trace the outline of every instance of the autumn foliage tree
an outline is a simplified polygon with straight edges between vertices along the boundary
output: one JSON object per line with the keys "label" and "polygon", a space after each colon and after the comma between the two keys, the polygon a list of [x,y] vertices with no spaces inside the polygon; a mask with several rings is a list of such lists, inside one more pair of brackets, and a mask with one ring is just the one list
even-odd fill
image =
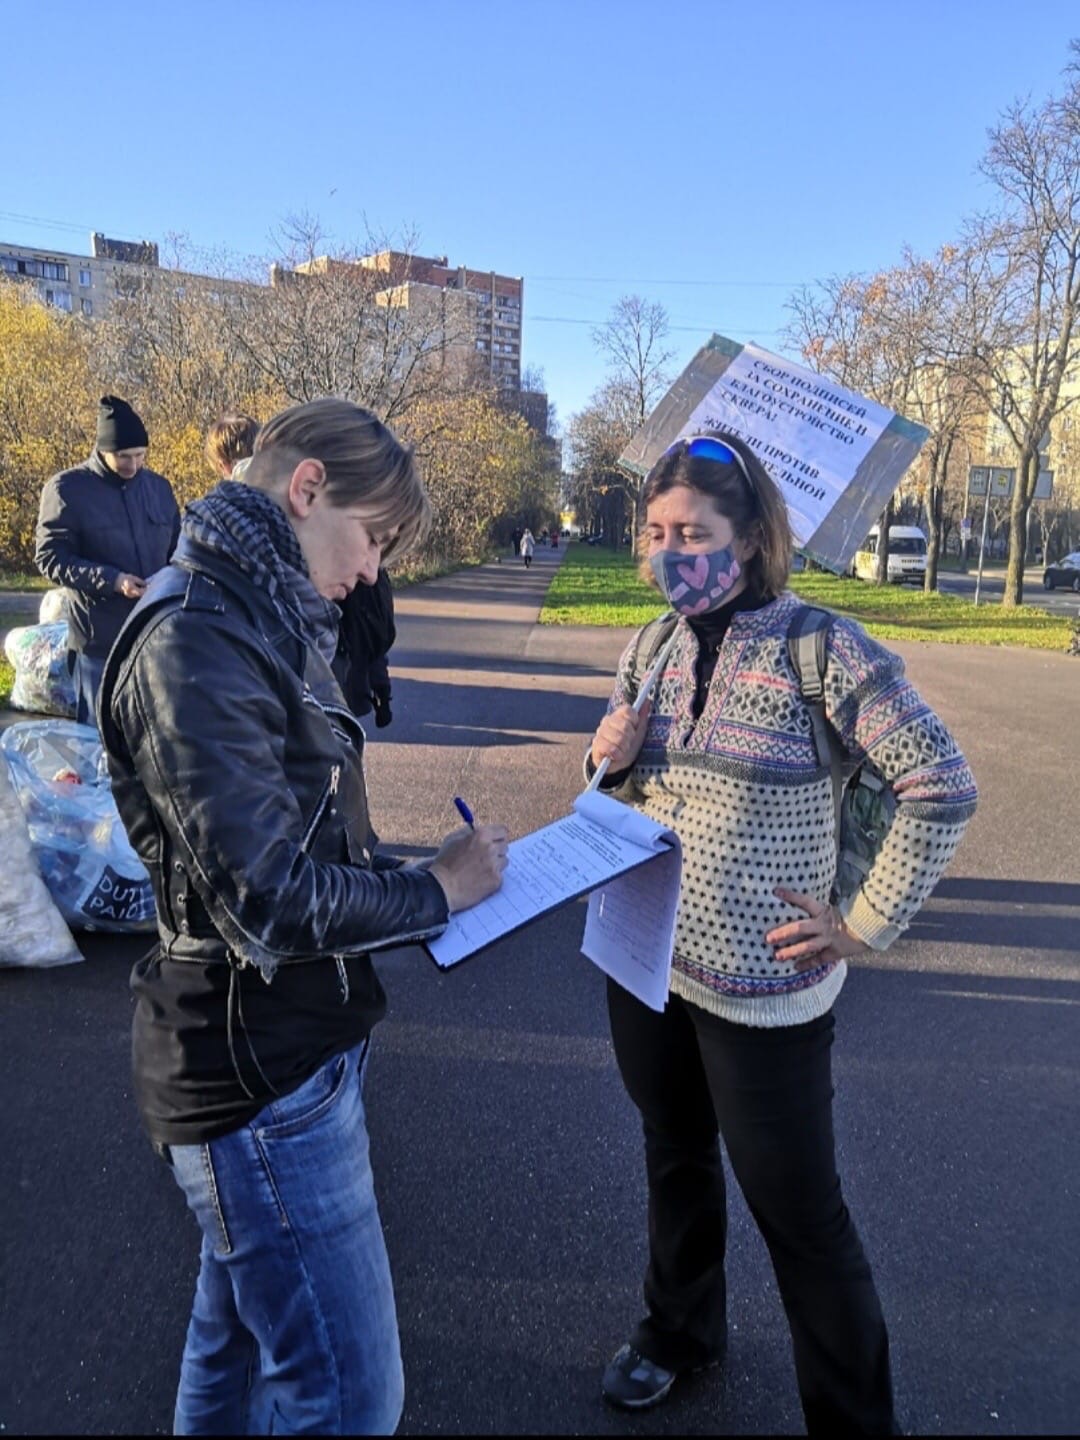
{"label": "autumn foliage tree", "polygon": [[49,475],[89,453],[92,444],[96,399],[89,360],[89,331],[81,320],[41,306],[24,286],[0,279],[0,560],[10,568],[33,570],[34,536],[41,485]]}
{"label": "autumn foliage tree", "polygon": [[505,413],[491,394],[478,390],[419,400],[402,418],[397,432],[413,445],[435,515],[428,552],[437,560],[478,557],[503,538],[513,521],[539,530],[557,518],[559,473],[551,453],[520,416]]}
{"label": "autumn foliage tree", "polygon": [[204,456],[204,436],[211,422],[227,410],[242,410],[263,421],[286,405],[335,393],[370,408],[415,446],[437,517],[425,563],[449,564],[481,556],[515,517],[541,529],[558,515],[558,468],[552,448],[511,411],[477,372],[471,328],[465,344],[460,330],[468,311],[453,297],[449,322],[437,292],[416,306],[381,302],[370,275],[345,254],[277,285],[255,284],[221,259],[196,254],[174,240],[167,265],[127,269],[104,318],[89,322],[43,307],[27,286],[0,281],[0,565],[31,568],[38,496],[49,474],[82,461],[92,448],[97,397],[106,392],[122,394],[141,413],[150,437],[149,464],[169,478],[181,504],[205,492],[218,480]]}

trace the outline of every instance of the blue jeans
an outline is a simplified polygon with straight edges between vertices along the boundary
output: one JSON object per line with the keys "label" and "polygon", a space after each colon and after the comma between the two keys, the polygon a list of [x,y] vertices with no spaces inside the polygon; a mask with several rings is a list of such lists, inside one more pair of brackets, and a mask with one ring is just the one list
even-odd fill
{"label": "blue jeans", "polygon": [[393,1289],[373,1184],[361,1087],[363,1048],[336,1056],[293,1093],[271,1103],[238,1131],[204,1144],[166,1147],[165,1154],[203,1232],[201,1264],[183,1358],[174,1419],[175,1434],[392,1434],[401,1416],[404,1390]]}
{"label": "blue jeans", "polygon": [[97,728],[96,707],[97,696],[102,680],[105,662],[104,658],[90,657],[80,651],[71,651],[73,657],[71,669],[76,701],[76,722]]}

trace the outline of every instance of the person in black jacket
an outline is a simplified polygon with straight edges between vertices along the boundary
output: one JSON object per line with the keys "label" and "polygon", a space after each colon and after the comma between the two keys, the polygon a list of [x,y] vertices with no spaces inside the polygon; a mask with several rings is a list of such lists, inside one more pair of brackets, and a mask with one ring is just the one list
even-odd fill
{"label": "person in black jacket", "polygon": [[451,912],[474,904],[500,886],[509,837],[501,825],[478,825],[453,832],[430,862],[405,867],[379,855],[367,807],[362,758],[364,737],[333,676],[340,600],[418,538],[428,524],[429,506],[410,454],[372,414],[345,401],[327,399],[293,407],[263,426],[243,483],[227,480],[187,508],[174,562],[153,581],[120,635],[105,668],[99,710],[114,795],[132,843],[149,872],[156,898],[159,944],[133,971],[135,1097],[151,1141],[168,1163],[202,1229],[202,1260],[177,1394],[176,1433],[391,1433],[401,1413],[403,1386],[393,1294],[370,1168],[360,1079],[370,1034],[386,1006],[370,953],[440,934]]}
{"label": "person in black jacket", "polygon": [[389,573],[381,566],[374,584],[357,584],[339,605],[342,611],[338,647],[333,667],[347,701],[354,714],[360,717],[374,710],[375,725],[381,729],[391,722],[391,686],[388,664],[388,654],[396,639],[393,594]]}
{"label": "person in black jacket", "polygon": [[179,511],[168,480],[145,466],[149,436],[141,419],[127,402],[109,394],[100,400],[95,449],[85,464],[57,474],[46,483],[40,499],[34,562],[45,577],[69,591],[69,664],[76,690],[76,720],[86,724],[95,724],[95,703],[105,659],[133,605],[145,591],[148,579],[166,564],[179,536]]}

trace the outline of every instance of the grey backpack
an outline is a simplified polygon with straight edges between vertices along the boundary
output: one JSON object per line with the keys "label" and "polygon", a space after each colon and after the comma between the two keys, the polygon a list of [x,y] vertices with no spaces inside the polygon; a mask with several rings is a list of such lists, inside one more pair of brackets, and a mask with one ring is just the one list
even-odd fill
{"label": "grey backpack", "polygon": [[830,769],[837,822],[837,871],[830,896],[834,903],[852,896],[861,886],[893,821],[896,805],[895,793],[868,761],[853,761],[826,716],[824,700],[828,634],[833,617],[831,612],[813,606],[801,606],[790,623],[787,637],[789,654],[810,716],[819,762]]}
{"label": "grey backpack", "polygon": [[[789,655],[810,717],[819,763],[830,769],[836,815],[838,864],[830,898],[834,904],[853,895],[861,886],[893,821],[896,805],[894,792],[868,761],[853,761],[827,719],[824,702],[829,628],[833,619],[832,612],[803,604],[790,621],[787,636]],[[635,678],[644,675],[675,627],[678,617],[669,611],[645,627],[640,634],[632,668]]]}

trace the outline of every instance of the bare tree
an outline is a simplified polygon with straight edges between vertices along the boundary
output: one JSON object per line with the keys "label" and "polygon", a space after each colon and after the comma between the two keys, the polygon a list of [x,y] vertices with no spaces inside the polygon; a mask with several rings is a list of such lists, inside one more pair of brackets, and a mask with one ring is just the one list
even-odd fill
{"label": "bare tree", "polygon": [[972,354],[981,336],[978,329],[979,301],[986,296],[980,281],[986,270],[986,253],[945,245],[931,261],[905,250],[902,263],[887,274],[885,309],[885,339],[914,380],[906,389],[906,416],[926,427],[929,435],[919,462],[923,478],[923,495],[929,534],[924,589],[936,590],[942,548],[945,499],[954,452],[961,449],[968,458],[977,426],[986,414],[974,380]]}
{"label": "bare tree", "polygon": [[[665,344],[670,328],[666,310],[661,304],[630,294],[619,299],[606,323],[592,331],[593,343],[605,358],[610,374],[609,383],[596,393],[583,415],[604,416],[601,427],[606,431],[628,425],[626,440],[641,426],[670,383],[667,367],[675,352]],[[636,542],[640,494],[643,481],[639,476],[611,469],[610,478],[599,483],[620,489],[629,506],[632,542]],[[622,530],[620,522],[616,543]]]}
{"label": "bare tree", "polygon": [[618,458],[639,423],[638,397],[633,388],[613,378],[594,393],[585,407],[571,418],[567,430],[573,502],[580,515],[585,515],[587,528],[602,530],[608,543],[616,548],[620,543],[626,519],[630,517],[632,539],[636,540],[636,515],[643,479],[618,469]]}
{"label": "bare tree", "polygon": [[1000,418],[1018,453],[1017,477],[1012,498],[1004,605],[1022,604],[1029,515],[1040,465],[1039,449],[1055,418],[1069,401],[1062,384],[1080,362],[1080,51],[1075,44],[1065,94],[1036,106],[1017,103],[990,133],[990,145],[981,167],[1002,198],[999,317],[1008,343],[988,346],[980,351],[984,397]]}
{"label": "bare tree", "polygon": [[[786,328],[786,338],[814,368],[902,413],[911,379],[908,353],[894,353],[889,343],[886,304],[890,289],[885,273],[869,277],[853,274],[835,277],[801,288],[787,302],[791,318]],[[886,584],[890,532],[895,504],[891,497],[879,520],[876,582]]]}
{"label": "bare tree", "polygon": [[228,275],[226,260],[195,251],[183,237],[174,235],[166,238],[164,266],[127,267],[117,275],[106,318],[95,324],[94,366],[100,382],[108,387],[152,402],[158,418],[203,426],[258,384],[259,377],[246,362],[242,349],[233,339],[225,311],[241,303],[249,287],[244,280]]}
{"label": "bare tree", "polygon": [[[296,403],[327,395],[340,395],[365,406],[390,422],[415,403],[471,383],[476,370],[472,297],[466,292],[424,282],[409,236],[395,246],[385,237],[370,234],[362,248],[329,249],[317,221],[305,215],[288,221],[281,237],[286,248],[271,268],[271,285],[262,291],[253,289],[243,304],[229,311],[234,340],[268,384]],[[384,267],[371,259],[381,254],[389,257]]]}
{"label": "bare tree", "polygon": [[593,342],[605,357],[613,377],[631,395],[636,426],[642,424],[670,383],[666,367],[675,353],[664,345],[670,328],[666,310],[660,303],[647,301],[635,294],[621,298],[616,304],[608,321],[592,332]]}

